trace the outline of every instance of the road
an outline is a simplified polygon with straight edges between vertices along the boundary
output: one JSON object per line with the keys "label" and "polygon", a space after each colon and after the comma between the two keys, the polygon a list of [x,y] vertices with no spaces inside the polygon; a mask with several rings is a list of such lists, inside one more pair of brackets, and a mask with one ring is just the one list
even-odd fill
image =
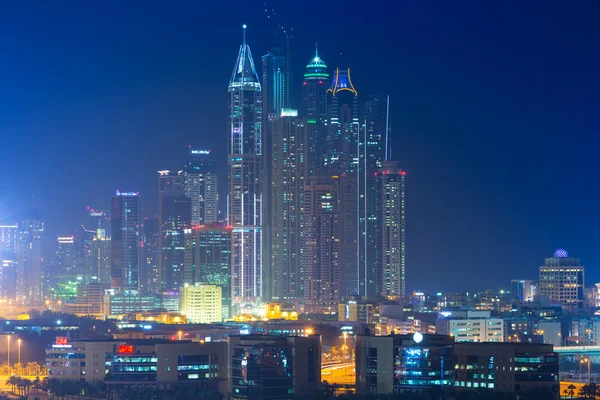
{"label": "road", "polygon": [[326,365],[323,366],[321,374],[322,376],[322,381],[326,381],[331,384],[355,385],[355,366],[354,361],[350,363],[342,363]]}

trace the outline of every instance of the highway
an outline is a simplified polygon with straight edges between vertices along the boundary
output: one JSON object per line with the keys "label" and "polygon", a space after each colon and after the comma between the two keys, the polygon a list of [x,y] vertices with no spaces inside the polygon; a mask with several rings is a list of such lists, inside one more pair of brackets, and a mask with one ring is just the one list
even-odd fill
{"label": "highway", "polygon": [[322,381],[326,381],[331,384],[351,385],[355,385],[355,365],[353,361],[349,363],[339,363],[323,365],[321,374],[322,376]]}

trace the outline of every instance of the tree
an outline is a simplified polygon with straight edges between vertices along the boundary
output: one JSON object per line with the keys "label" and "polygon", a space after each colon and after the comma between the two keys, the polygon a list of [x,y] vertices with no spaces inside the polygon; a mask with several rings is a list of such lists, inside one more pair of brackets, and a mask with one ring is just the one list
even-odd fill
{"label": "tree", "polygon": [[38,390],[41,389],[42,385],[42,381],[41,381],[39,376],[37,376],[33,382],[32,381],[35,394],[38,394]]}
{"label": "tree", "polygon": [[32,375],[37,376],[41,375],[42,371],[42,367],[36,362],[28,362],[25,367],[25,371],[27,372],[27,375]]}
{"label": "tree", "polygon": [[579,394],[581,396],[585,399],[595,399],[600,393],[600,384],[595,383],[591,383],[585,385],[580,389]]}
{"label": "tree", "polygon": [[18,376],[25,375],[25,371],[22,363],[15,363],[13,366],[13,374],[17,375]]}
{"label": "tree", "polygon": [[576,386],[572,384],[571,384],[564,390],[568,393],[565,394],[569,396],[569,398],[573,398],[573,397],[575,393]]}
{"label": "tree", "polygon": [[11,375],[11,369],[9,365],[7,364],[3,364],[1,365],[0,366],[0,375]]}
{"label": "tree", "polygon": [[14,393],[14,389],[17,384],[18,384],[19,380],[19,379],[17,376],[13,375],[11,375],[7,381],[5,383],[6,385],[10,385],[12,388],[12,393]]}

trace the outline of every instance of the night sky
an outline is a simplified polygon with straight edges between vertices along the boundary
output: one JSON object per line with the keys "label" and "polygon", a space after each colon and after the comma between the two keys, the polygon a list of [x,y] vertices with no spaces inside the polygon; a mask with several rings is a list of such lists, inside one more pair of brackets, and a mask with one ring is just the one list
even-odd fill
{"label": "night sky", "polygon": [[[351,66],[353,79],[360,96],[382,91],[391,95],[393,157],[407,170],[407,290],[476,290],[507,285],[510,278],[537,279],[537,267],[558,247],[564,247],[587,267],[587,284],[600,281],[598,178],[600,63],[599,3],[595,1],[559,2],[513,1],[279,1],[268,2],[283,25],[294,29],[295,94],[301,89],[301,75],[317,41],[320,54],[330,68]],[[262,1],[137,1],[4,1],[0,13],[0,216],[5,224],[35,208],[45,221],[51,244],[57,235],[72,232],[83,219],[85,206],[107,209],[115,189],[141,191],[146,216],[156,212],[156,169],[181,169],[189,145],[212,149],[220,164],[222,183],[226,180],[227,86],[241,40],[241,23],[248,24],[247,36],[256,64],[267,50],[284,42],[272,19],[267,19]]]}

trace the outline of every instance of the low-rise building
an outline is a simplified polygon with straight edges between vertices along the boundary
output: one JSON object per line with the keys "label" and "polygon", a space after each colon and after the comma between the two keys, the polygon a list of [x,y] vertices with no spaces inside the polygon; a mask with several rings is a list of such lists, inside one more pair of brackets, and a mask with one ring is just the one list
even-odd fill
{"label": "low-rise building", "polygon": [[454,347],[455,356],[454,377],[454,386],[456,390],[487,390],[511,393],[518,395],[526,393],[530,389],[546,388],[555,395],[554,399],[558,399],[559,393],[559,375],[558,354],[552,351],[554,346],[547,344],[513,343],[456,343]]}
{"label": "low-rise building", "polygon": [[295,336],[240,335],[230,337],[230,398],[234,400],[255,400],[272,399],[283,400],[295,398],[296,396],[315,392],[320,388],[321,378],[321,337],[317,335],[311,335],[307,337]]}
{"label": "low-rise building", "polygon": [[500,318],[491,318],[489,311],[454,310],[439,313],[443,317],[436,322],[436,333],[443,335],[450,335],[454,337],[457,342],[504,342],[504,320]]}
{"label": "low-rise building", "polygon": [[454,362],[454,338],[444,335],[424,335],[418,332],[410,335],[368,336],[358,335],[356,347],[356,390],[358,395],[375,395],[451,387],[452,383]]}
{"label": "low-rise building", "polygon": [[185,315],[190,323],[207,323],[222,322],[222,287],[217,285],[211,285],[198,283],[194,285],[186,284],[181,290],[181,313]]}
{"label": "low-rise building", "polygon": [[56,342],[51,348],[46,350],[46,362],[49,378],[53,379],[85,381],[93,384],[103,380],[106,385],[108,398],[118,398],[120,393],[129,390],[143,389],[154,390],[167,390],[175,388],[190,388],[208,391],[220,391],[225,397],[227,393],[228,363],[228,350],[226,342],[217,342],[203,343],[184,340],[137,339],[115,340],[92,340],[70,341],[65,338],[57,338]]}

